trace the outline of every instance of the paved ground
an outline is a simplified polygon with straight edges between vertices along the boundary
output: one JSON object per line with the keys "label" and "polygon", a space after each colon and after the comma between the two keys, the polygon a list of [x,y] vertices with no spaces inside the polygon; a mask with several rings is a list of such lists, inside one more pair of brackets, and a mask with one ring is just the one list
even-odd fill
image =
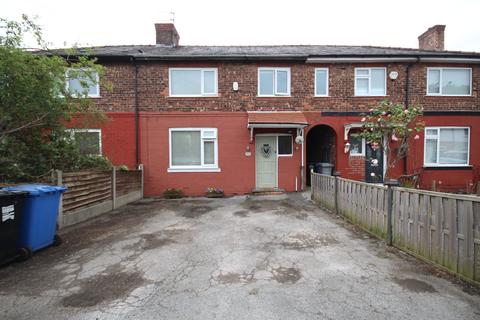
{"label": "paved ground", "polygon": [[11,265],[0,270],[0,319],[375,319],[480,319],[480,296],[468,288],[431,274],[434,269],[392,249],[387,250],[383,244],[319,209],[299,194],[291,194],[282,199],[249,198],[169,200],[145,199],[118,210],[113,214],[70,230],[64,236],[65,243],[60,247],[44,250],[25,263]]}

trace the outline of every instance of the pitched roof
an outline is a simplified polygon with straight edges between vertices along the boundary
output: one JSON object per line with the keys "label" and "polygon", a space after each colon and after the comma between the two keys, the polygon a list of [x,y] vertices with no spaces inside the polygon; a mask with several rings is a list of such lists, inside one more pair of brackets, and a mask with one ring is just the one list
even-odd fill
{"label": "pitched roof", "polygon": [[[195,59],[199,60],[212,59],[238,60],[259,59],[270,59],[303,60],[316,57],[416,57],[467,57],[480,58],[480,53],[472,52],[450,51],[434,51],[404,48],[360,46],[306,45],[253,46],[180,46],[174,47],[151,45],[121,45],[117,46],[105,46],[77,48],[74,55],[92,55],[105,58],[112,57],[134,57],[138,59],[176,60]],[[58,49],[51,52],[63,55],[67,55],[66,49]]]}

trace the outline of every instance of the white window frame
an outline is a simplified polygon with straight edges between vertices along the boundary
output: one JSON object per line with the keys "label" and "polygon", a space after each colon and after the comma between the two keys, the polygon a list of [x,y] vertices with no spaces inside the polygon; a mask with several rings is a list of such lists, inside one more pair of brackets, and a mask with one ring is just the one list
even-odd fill
{"label": "white window frame", "polygon": [[[447,96],[445,97],[452,96],[471,96],[472,94],[472,68],[450,67],[429,67],[427,68],[426,95],[429,96]],[[442,93],[443,81],[443,70],[468,70],[470,73],[470,90],[469,94],[444,94]],[[429,90],[429,74],[431,70],[436,71],[436,70],[440,72],[439,93],[430,93]]]}
{"label": "white window frame", "polygon": [[[218,165],[218,132],[217,128],[169,128],[169,167],[167,172],[219,172],[221,171]],[[177,132],[180,131],[200,131],[201,147],[201,152],[200,157],[201,161],[201,165],[194,166],[172,165],[172,132]],[[204,141],[214,141],[214,164],[204,164]],[[215,131],[215,138],[203,138],[204,131]]]}
{"label": "white window frame", "polygon": [[[329,95],[329,68],[315,68],[314,87],[314,96],[317,97],[328,97]],[[326,93],[325,95],[321,95],[317,94],[317,71],[326,71]]]}
{"label": "white window frame", "polygon": [[[85,71],[90,70],[95,73],[95,80],[96,84],[97,94],[92,94],[88,93],[88,97],[91,98],[99,98],[101,97],[100,92],[99,73],[95,70],[94,69],[82,68],[77,69],[75,68],[68,68],[65,73],[66,82],[65,85],[67,92],[69,92],[69,72],[72,70],[80,71],[85,70]],[[78,94],[72,93],[72,96],[77,97],[78,97]]]}
{"label": "white window frame", "polygon": [[[438,126],[436,127],[425,127],[424,130],[424,167],[470,167],[470,127],[450,126]],[[468,129],[467,150],[467,164],[439,164],[440,150],[440,129],[463,129],[461,130]],[[437,136],[436,134],[437,144],[437,148],[436,163],[427,163],[426,159],[427,157],[426,147],[427,143],[427,139],[433,139],[432,136],[427,136],[427,130],[437,130]]]}
{"label": "white window frame", "polygon": [[[218,97],[218,68],[169,68],[169,96],[172,97]],[[201,71],[201,94],[172,94],[172,71]],[[214,85],[214,93],[204,93],[204,76],[205,72],[210,72],[213,71],[215,80]]]}
{"label": "white window frame", "polygon": [[[362,152],[360,153],[355,153],[350,150],[349,151],[349,155],[352,156],[365,156],[366,142],[365,138],[362,137]],[[353,133],[349,135],[351,136],[349,137],[356,137],[360,135],[357,133]]]}
{"label": "white window frame", "polygon": [[[355,96],[360,97],[378,96],[379,97],[387,96],[387,75],[386,68],[384,67],[374,67],[366,68],[360,67],[362,68],[355,68],[354,71],[354,86]],[[374,69],[382,70],[384,71],[385,79],[384,87],[385,91],[384,94],[372,94],[371,91],[371,70],[375,70]],[[364,94],[358,94],[357,91],[357,79],[360,79],[368,79],[368,94],[362,95]],[[368,75],[357,75],[357,71],[361,71],[359,70],[366,70],[368,71]]]}
{"label": "white window frame", "polygon": [[66,130],[70,135],[70,137],[71,139],[75,139],[75,133],[80,132],[94,132],[99,133],[99,153],[97,154],[89,154],[94,156],[98,155],[99,156],[103,155],[102,140],[102,130],[100,129],[66,129]]}
{"label": "white window frame", "polygon": [[[278,157],[292,157],[293,155],[294,143],[293,139],[293,135],[291,134],[276,134],[277,154]],[[289,136],[291,140],[291,144],[292,148],[291,149],[291,153],[289,154],[280,154],[279,145],[279,137],[282,136]]]}
{"label": "white window frame", "polygon": [[[291,93],[291,73],[290,68],[268,67],[259,67],[257,73],[257,93],[258,97],[290,97]],[[272,95],[260,94],[260,75],[261,71],[273,71],[274,76],[273,83],[274,88],[273,89],[273,93]],[[286,71],[287,73],[287,93],[279,93],[277,90],[277,72],[279,72],[280,71]]]}

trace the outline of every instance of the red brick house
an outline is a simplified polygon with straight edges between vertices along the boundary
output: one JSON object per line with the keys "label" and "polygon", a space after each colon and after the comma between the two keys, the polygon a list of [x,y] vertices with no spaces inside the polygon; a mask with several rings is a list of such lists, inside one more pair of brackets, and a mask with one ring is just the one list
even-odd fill
{"label": "red brick house", "polygon": [[[396,166],[392,175],[419,174],[418,184],[423,188],[456,191],[469,191],[480,178],[480,53],[444,51],[444,26],[432,27],[419,37],[419,49],[391,48],[356,46],[180,46],[178,34],[173,24],[156,24],[156,45],[112,46],[88,48],[106,68],[106,74],[91,91],[95,104],[108,115],[110,121],[100,128],[89,128],[84,134],[93,136],[98,145],[95,150],[107,156],[117,165],[125,164],[131,167],[143,163],[145,170],[145,195],[159,196],[167,188],[180,188],[190,195],[202,195],[207,187],[223,188],[227,194],[244,194],[256,189],[302,190],[308,183],[309,166],[318,163],[331,163],[344,177],[371,182],[372,172],[377,180],[383,178],[385,155],[375,152],[356,135],[360,123],[361,113],[385,99],[400,103],[422,105],[427,128],[413,144],[406,160]],[[371,166],[365,159],[378,158],[378,166]],[[105,90],[103,84],[108,81],[113,87],[112,91]],[[79,54],[87,53],[79,48]]]}

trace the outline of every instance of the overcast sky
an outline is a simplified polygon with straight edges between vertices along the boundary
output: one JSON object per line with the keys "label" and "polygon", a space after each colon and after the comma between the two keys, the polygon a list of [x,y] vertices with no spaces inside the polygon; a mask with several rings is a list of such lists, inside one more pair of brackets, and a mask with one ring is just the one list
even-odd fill
{"label": "overcast sky", "polygon": [[154,0],[117,1],[95,0],[66,1],[52,0],[4,0],[1,6],[0,18],[18,19],[22,13],[38,17],[37,22],[44,28],[44,38],[55,47],[74,44],[89,45],[155,44],[154,22],[165,22],[170,17],[169,12],[175,12],[175,24],[180,36],[180,45],[231,45],[294,44],[371,45],[375,46],[418,47],[417,37],[429,27],[438,24],[446,24],[446,50],[480,51],[480,0],[398,0],[394,1],[386,0],[292,0],[288,1],[278,0]]}

